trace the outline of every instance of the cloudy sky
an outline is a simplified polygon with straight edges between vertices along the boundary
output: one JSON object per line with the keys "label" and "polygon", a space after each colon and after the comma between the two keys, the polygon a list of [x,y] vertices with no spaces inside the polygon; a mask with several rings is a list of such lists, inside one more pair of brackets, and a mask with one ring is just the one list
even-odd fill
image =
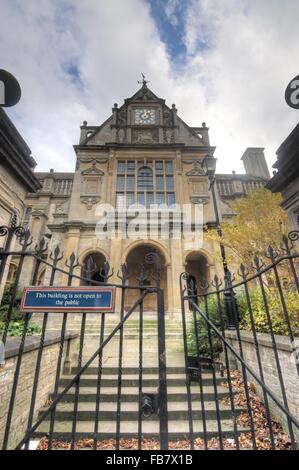
{"label": "cloudy sky", "polygon": [[211,144],[217,146],[218,172],[243,171],[240,157],[247,146],[261,146],[266,148],[266,157],[270,168],[275,160],[275,151],[299,120],[299,112],[288,107],[284,101],[284,91],[290,80],[299,73],[299,32],[298,28],[299,12],[298,0],[20,0],[0,0],[0,67],[11,71],[19,80],[23,93],[20,103],[7,111],[29,145],[41,171],[53,168],[57,171],[73,171],[75,160],[72,145],[78,142],[80,125],[84,119],[91,125],[98,125],[110,115],[113,103],[121,104],[137,90],[141,70],[150,81],[149,87],[169,104],[175,103],[179,114],[189,125],[196,126],[205,121],[210,128]]}

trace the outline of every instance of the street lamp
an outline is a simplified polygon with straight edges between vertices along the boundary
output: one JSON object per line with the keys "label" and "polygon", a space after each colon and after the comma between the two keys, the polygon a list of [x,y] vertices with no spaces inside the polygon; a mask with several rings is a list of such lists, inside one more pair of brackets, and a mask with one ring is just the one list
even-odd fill
{"label": "street lamp", "polygon": [[[228,329],[234,330],[236,328],[235,323],[238,316],[237,305],[234,293],[231,286],[231,278],[227,263],[226,257],[225,248],[222,242],[220,242],[220,250],[221,254],[224,273],[225,289],[224,294],[224,298],[228,320]],[[209,181],[209,190],[211,190],[217,229],[217,232],[221,240],[223,238],[223,234],[220,226],[220,222],[218,206],[215,190],[215,185],[216,177],[215,179],[216,163],[217,159],[210,155],[206,155],[202,163],[202,167],[206,176],[208,177]]]}

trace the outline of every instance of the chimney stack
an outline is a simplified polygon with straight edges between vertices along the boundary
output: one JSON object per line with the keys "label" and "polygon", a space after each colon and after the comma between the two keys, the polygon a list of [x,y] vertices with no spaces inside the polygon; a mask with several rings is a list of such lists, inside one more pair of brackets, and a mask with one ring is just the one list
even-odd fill
{"label": "chimney stack", "polygon": [[270,175],[268,167],[265,159],[264,152],[264,148],[248,147],[241,158],[242,159],[246,174],[250,176],[259,177],[266,179],[270,179]]}

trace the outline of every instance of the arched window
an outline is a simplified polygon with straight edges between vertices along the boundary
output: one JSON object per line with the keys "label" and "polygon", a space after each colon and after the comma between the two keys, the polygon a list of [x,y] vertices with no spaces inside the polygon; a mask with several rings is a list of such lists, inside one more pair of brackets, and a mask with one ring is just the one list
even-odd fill
{"label": "arched window", "polygon": [[151,168],[150,168],[146,166],[142,166],[138,171],[138,190],[145,191],[149,190],[153,190],[153,176]]}
{"label": "arched window", "polygon": [[105,279],[104,274],[104,264],[106,260],[105,256],[99,252],[92,252],[85,257],[82,268],[81,273],[82,278],[80,284],[83,285],[89,285],[88,278],[92,281],[100,282],[104,282]]}
{"label": "arched window", "polygon": [[6,280],[6,284],[10,286],[11,285],[15,282],[16,274],[18,265],[14,263],[10,263],[8,273]]}

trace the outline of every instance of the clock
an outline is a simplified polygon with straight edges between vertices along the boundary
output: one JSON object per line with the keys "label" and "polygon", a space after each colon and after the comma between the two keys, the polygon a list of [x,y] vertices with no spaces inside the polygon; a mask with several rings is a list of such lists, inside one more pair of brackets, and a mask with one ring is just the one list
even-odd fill
{"label": "clock", "polygon": [[152,109],[136,109],[135,112],[135,124],[154,124],[156,120],[156,111]]}

